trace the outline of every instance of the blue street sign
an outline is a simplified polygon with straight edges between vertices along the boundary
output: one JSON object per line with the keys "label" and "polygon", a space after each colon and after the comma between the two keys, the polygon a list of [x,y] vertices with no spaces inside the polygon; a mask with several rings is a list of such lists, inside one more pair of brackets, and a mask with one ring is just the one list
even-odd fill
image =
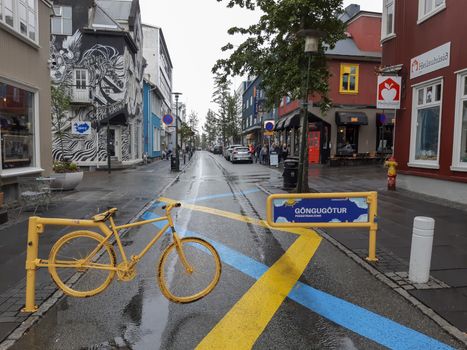
{"label": "blue street sign", "polygon": [[78,120],[72,122],[72,134],[81,135],[89,135],[91,132],[91,122],[83,121],[78,121]]}
{"label": "blue street sign", "polygon": [[267,131],[273,131],[274,129],[274,122],[265,122],[265,125],[264,126]]}
{"label": "blue street sign", "polygon": [[166,125],[170,125],[172,124],[174,119],[173,118],[170,114],[166,114],[168,115],[164,115],[163,120],[163,121]]}
{"label": "blue street sign", "polygon": [[366,198],[353,197],[355,198],[313,198],[291,199],[273,199],[273,219],[275,223],[286,223],[290,222],[314,223],[364,223],[369,222],[368,215],[369,206]]}

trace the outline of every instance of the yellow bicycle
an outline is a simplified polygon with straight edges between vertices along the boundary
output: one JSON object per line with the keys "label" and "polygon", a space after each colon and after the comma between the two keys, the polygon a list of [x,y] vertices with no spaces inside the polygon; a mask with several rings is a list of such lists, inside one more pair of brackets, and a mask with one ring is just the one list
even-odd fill
{"label": "yellow bicycle", "polygon": [[[105,234],[103,235],[93,231],[80,230],[69,233],[60,238],[52,248],[46,265],[53,280],[56,284],[65,294],[76,297],[87,297],[96,295],[104,291],[112,281],[116,274],[120,281],[131,281],[136,275],[136,265],[149,250],[167,230],[171,229],[173,241],[163,252],[159,260],[157,277],[161,291],[165,297],[174,302],[183,303],[189,303],[201,299],[212,291],[218,283],[221,273],[221,263],[218,253],[212,245],[201,238],[193,237],[180,238],[175,230],[170,211],[175,207],[180,207],[181,203],[172,203],[162,207],[167,214],[163,217],[116,226],[112,216],[118,210],[114,208],[95,216],[90,220],[82,220],[75,222],[75,226],[96,226]],[[119,230],[143,225],[164,220],[168,222],[163,227],[139,254],[127,258],[119,234]],[[122,260],[118,265],[114,248],[109,239],[114,236]],[[76,272],[81,275],[79,279],[71,278]],[[111,226],[106,225],[107,220]]]}

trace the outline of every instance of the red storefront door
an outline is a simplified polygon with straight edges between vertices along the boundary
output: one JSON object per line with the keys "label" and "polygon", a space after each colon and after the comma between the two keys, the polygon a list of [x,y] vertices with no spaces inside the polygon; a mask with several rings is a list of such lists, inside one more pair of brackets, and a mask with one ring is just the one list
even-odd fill
{"label": "red storefront door", "polygon": [[308,159],[310,164],[315,163],[319,163],[320,159],[320,131],[310,131],[308,135]]}

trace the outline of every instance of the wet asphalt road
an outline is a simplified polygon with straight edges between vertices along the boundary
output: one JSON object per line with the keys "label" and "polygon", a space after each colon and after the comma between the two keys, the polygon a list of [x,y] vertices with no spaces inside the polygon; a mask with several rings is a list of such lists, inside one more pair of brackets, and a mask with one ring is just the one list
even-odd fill
{"label": "wet asphalt road", "polygon": [[[161,251],[171,240],[167,234],[137,267],[138,275],[131,283],[114,281],[104,293],[89,299],[63,298],[25,335],[11,349],[193,349],[211,334],[215,326],[249,293],[257,280],[233,263],[224,263],[220,283],[212,293],[198,302],[184,305],[170,303],[161,295],[155,277],[155,268]],[[326,241],[322,240],[300,278],[299,282],[394,321],[401,325],[422,333],[458,349],[460,345],[419,311]],[[191,164],[174,184],[162,196],[177,200],[186,200],[197,205],[242,215],[255,219],[264,219],[266,195],[255,186],[264,182],[280,180],[280,174],[260,165],[231,164],[218,155],[198,151]],[[288,298],[284,299],[270,318],[263,319],[246,308],[237,314],[240,323],[252,323],[257,332],[253,348],[259,349],[385,349],[378,340],[387,338],[370,337],[359,329],[349,330],[358,321],[342,326],[332,321],[349,315],[353,309],[334,308],[330,314],[305,307],[296,299]],[[275,264],[298,239],[295,233],[272,230],[251,223],[196,210],[187,206],[173,212],[178,231],[200,234],[229,249],[233,255],[269,267]],[[154,234],[155,228],[149,225],[130,231],[124,238],[126,252],[130,254],[140,251]],[[247,335],[227,326],[225,332],[210,338],[214,348],[241,348],[236,344]],[[261,289],[257,301],[249,304],[252,308],[264,298],[276,291],[274,283]],[[393,334],[392,344],[398,344],[400,349],[408,348],[409,338],[397,337],[398,332]],[[376,334],[383,325],[369,319],[363,326],[364,331],[375,329]],[[293,274],[295,256],[288,256],[290,266],[283,271]],[[332,299],[314,300],[325,308],[332,303]],[[150,212],[162,214],[159,208],[151,208]]]}

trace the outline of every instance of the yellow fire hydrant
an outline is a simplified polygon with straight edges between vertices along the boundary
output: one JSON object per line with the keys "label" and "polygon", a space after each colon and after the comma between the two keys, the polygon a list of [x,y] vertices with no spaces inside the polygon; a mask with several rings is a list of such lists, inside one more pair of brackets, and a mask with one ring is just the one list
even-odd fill
{"label": "yellow fire hydrant", "polygon": [[396,189],[396,182],[397,172],[396,168],[398,164],[393,156],[392,156],[385,162],[385,166],[388,167],[387,176],[387,186],[388,190],[392,190],[395,191]]}

